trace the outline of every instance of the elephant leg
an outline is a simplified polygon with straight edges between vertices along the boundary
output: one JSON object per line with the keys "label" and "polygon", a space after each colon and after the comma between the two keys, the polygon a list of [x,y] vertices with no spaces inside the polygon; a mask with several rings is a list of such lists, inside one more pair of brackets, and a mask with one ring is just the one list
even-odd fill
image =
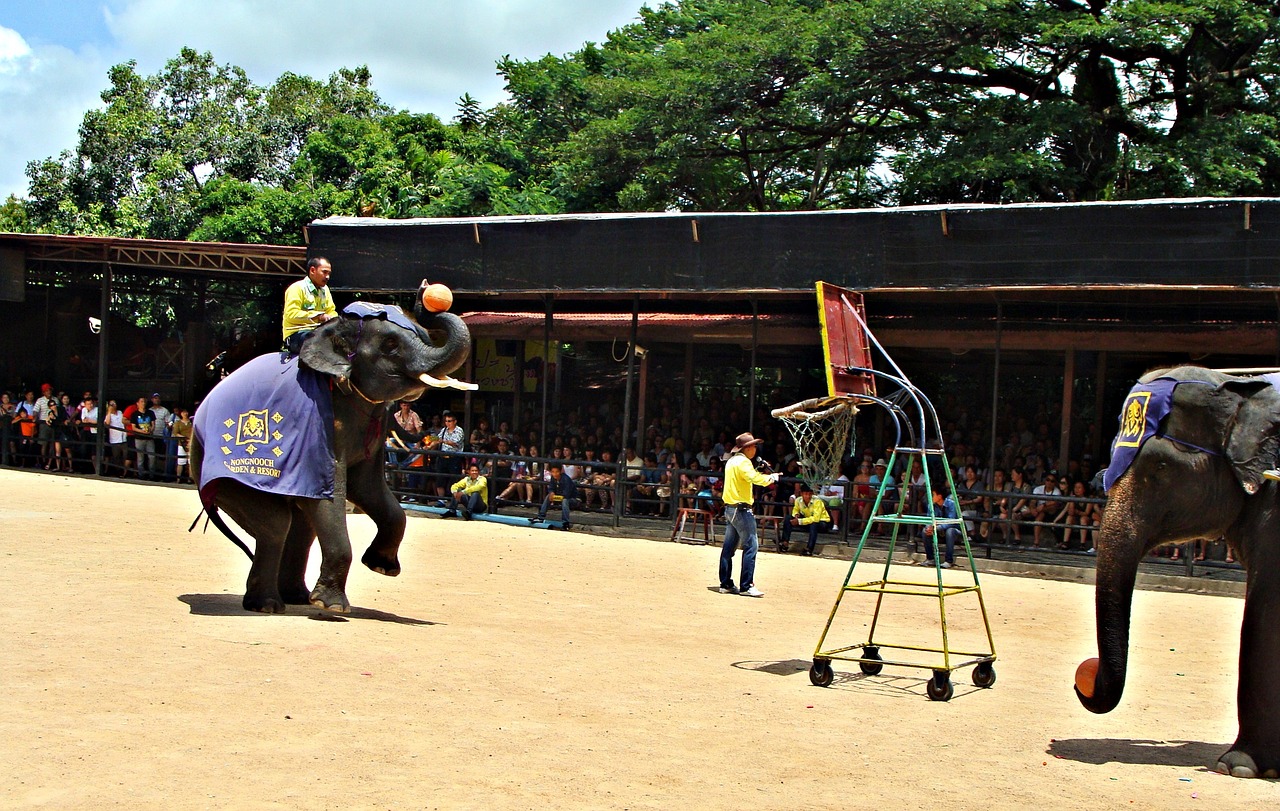
{"label": "elephant leg", "polygon": [[350,605],[344,590],[352,558],[352,554],[346,521],[346,510],[344,488],[336,487],[334,499],[330,500],[301,500],[297,502],[306,519],[314,530],[319,541],[322,557],[319,575],[308,599],[309,603],[315,607],[345,613],[350,611]]}
{"label": "elephant leg", "polygon": [[1256,528],[1257,537],[1248,559],[1248,580],[1240,649],[1240,675],[1237,695],[1239,734],[1231,749],[1220,757],[1216,767],[1219,772],[1239,777],[1257,777],[1274,778],[1280,775],[1280,636],[1276,632],[1280,619],[1280,549],[1276,542],[1274,530]]}
{"label": "elephant leg", "polygon": [[374,521],[378,531],[362,558],[362,563],[373,571],[389,576],[397,576],[401,571],[398,559],[398,548],[403,538],[407,521],[404,510],[385,482],[382,466],[368,461],[349,467],[347,481],[348,497]]}
{"label": "elephant leg", "polygon": [[308,605],[310,601],[310,592],[305,583],[305,575],[310,549],[316,535],[305,515],[299,507],[295,505],[291,507],[291,522],[284,544],[278,579],[279,591],[285,603],[291,605]]}
{"label": "elephant leg", "polygon": [[229,479],[220,483],[217,503],[219,508],[255,539],[255,554],[246,583],[246,591],[241,605],[247,610],[268,613],[284,613],[285,604],[278,587],[280,567],[286,537],[291,529],[291,510],[286,500],[239,484]]}

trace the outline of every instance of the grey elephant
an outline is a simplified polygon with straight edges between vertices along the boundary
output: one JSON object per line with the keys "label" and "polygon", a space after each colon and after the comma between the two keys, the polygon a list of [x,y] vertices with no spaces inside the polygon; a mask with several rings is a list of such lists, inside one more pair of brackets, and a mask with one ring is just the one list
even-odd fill
{"label": "grey elephant", "polygon": [[1276,463],[1280,394],[1267,378],[1241,378],[1198,367],[1181,366],[1145,374],[1126,399],[1105,482],[1109,490],[1097,546],[1096,616],[1099,660],[1092,686],[1076,684],[1082,706],[1095,713],[1107,713],[1119,703],[1125,684],[1131,601],[1139,562],[1153,547],[1224,537],[1248,573],[1241,639],[1237,704],[1239,730],[1237,739],[1215,764],[1218,771],[1240,777],[1275,777],[1280,771],[1280,521],[1277,486],[1263,477]]}
{"label": "grey elephant", "polygon": [[[256,358],[223,380],[198,407],[189,461],[207,513],[248,552],[218,517],[222,510],[256,540],[242,605],[247,610],[280,614],[288,604],[310,605],[339,612],[350,611],[345,588],[353,554],[346,525],[346,501],[352,501],[374,521],[378,532],[360,560],[370,569],[389,576],[399,575],[398,549],[406,527],[405,513],[385,482],[384,463],[387,416],[398,400],[415,400],[429,387],[474,388],[448,377],[469,355],[471,343],[467,326],[453,313],[428,313],[416,306],[416,321],[397,307],[356,302],[310,335],[295,359],[278,352]],[[308,591],[304,578],[310,546],[318,537],[322,561],[315,586]]]}

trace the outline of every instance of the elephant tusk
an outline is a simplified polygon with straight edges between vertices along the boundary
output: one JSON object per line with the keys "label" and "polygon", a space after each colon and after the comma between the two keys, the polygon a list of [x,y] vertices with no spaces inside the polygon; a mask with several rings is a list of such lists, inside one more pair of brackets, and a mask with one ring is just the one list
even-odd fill
{"label": "elephant tusk", "polygon": [[419,380],[429,387],[436,388],[450,388],[462,390],[473,391],[478,390],[478,384],[460,381],[448,376],[441,378],[437,378],[425,373],[419,376]]}

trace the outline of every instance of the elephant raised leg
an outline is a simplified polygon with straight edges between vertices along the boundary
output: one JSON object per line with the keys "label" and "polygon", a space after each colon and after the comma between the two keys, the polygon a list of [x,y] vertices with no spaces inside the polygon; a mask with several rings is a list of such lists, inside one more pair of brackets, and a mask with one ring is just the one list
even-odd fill
{"label": "elephant raised leg", "polygon": [[350,468],[347,479],[349,499],[358,506],[374,521],[378,531],[361,559],[362,563],[373,571],[389,576],[397,576],[401,571],[398,559],[398,549],[404,535],[407,522],[404,510],[382,479],[383,463],[378,453],[375,457]]}

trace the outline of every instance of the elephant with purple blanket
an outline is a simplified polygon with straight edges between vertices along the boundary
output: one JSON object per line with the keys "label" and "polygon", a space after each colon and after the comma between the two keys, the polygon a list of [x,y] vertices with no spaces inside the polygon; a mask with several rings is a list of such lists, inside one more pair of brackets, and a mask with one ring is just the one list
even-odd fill
{"label": "elephant with purple blanket", "polygon": [[[200,405],[195,420],[190,463],[204,507],[216,524],[248,551],[218,516],[226,513],[256,541],[242,605],[248,610],[280,614],[288,604],[310,605],[340,612],[350,611],[345,586],[353,555],[346,523],[346,501],[351,501],[374,521],[378,532],[360,560],[370,569],[389,576],[399,575],[398,549],[406,526],[405,514],[384,479],[384,460],[388,415],[398,401],[417,399],[429,387],[474,388],[448,377],[470,355],[470,333],[460,318],[450,313],[427,313],[419,304],[412,318],[398,307],[356,302],[311,334],[296,358],[275,353],[258,357],[222,381]],[[311,543],[318,538],[322,563],[315,586],[308,590],[304,578]]]}

